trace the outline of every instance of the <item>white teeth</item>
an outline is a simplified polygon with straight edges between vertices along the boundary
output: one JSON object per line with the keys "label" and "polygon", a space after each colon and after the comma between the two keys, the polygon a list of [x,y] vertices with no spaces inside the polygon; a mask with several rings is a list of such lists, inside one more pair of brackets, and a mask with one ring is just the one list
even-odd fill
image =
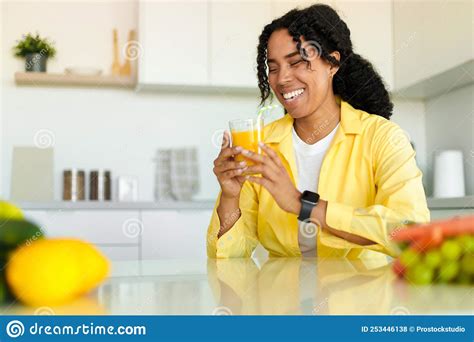
{"label": "white teeth", "polygon": [[300,95],[304,92],[304,90],[303,88],[287,93],[283,94],[283,97],[287,100],[294,98]]}

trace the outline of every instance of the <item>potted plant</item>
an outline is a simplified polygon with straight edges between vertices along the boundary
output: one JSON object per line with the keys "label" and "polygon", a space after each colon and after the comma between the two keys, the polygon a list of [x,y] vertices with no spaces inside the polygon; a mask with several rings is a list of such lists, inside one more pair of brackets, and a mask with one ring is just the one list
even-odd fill
{"label": "potted plant", "polygon": [[24,35],[22,40],[17,41],[17,44],[13,48],[15,56],[25,58],[25,71],[30,72],[46,72],[46,67],[47,59],[55,56],[56,50],[51,42],[46,38],[41,38],[38,33],[35,36],[30,33]]}

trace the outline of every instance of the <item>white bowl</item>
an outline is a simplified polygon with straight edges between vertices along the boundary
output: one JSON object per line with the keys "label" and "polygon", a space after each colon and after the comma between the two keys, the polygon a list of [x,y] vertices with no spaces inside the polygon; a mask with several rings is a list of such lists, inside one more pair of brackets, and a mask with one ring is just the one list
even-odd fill
{"label": "white bowl", "polygon": [[65,69],[65,73],[68,74],[74,75],[89,76],[98,76],[102,74],[102,70],[97,68],[89,67],[70,67]]}

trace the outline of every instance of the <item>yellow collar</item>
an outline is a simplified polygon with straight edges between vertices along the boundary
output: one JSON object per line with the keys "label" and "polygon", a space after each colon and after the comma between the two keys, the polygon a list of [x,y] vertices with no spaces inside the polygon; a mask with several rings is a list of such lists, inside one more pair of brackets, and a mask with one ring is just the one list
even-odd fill
{"label": "yellow collar", "polygon": [[[297,179],[296,163],[293,148],[292,137],[291,132],[294,120],[288,113],[283,118],[279,120],[278,124],[272,126],[270,131],[266,133],[263,140],[267,144],[278,144],[277,148],[286,160],[287,160],[291,170],[293,180],[296,185]],[[360,115],[357,110],[353,108],[350,104],[344,101],[341,101],[339,97],[336,98],[337,103],[341,105],[341,116],[340,125],[331,143],[330,148],[345,139],[346,135],[353,134],[360,134],[362,125],[361,122]]]}
{"label": "yellow collar", "polygon": [[[357,110],[352,107],[348,102],[342,100],[338,97],[336,97],[336,101],[340,104],[341,108],[341,122],[340,120],[341,133],[337,132],[334,140],[338,141],[343,138],[342,134],[359,134],[361,130],[361,126],[360,115],[358,115]],[[279,143],[287,137],[291,132],[294,121],[290,114],[286,114],[280,121],[278,124],[273,126],[271,131],[267,133],[267,135],[264,139],[265,143]]]}

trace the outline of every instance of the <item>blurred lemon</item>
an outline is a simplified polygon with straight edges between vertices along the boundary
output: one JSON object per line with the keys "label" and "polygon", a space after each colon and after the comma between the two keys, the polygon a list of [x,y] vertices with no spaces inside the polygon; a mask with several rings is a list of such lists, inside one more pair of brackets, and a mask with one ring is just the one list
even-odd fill
{"label": "blurred lemon", "polygon": [[70,240],[62,240],[62,243],[66,245],[77,254],[78,259],[79,258],[82,270],[80,283],[82,284],[80,291],[81,294],[87,292],[93,288],[107,276],[109,269],[109,264],[107,259],[95,247],[80,240],[68,239]]}
{"label": "blurred lemon", "polygon": [[75,239],[43,239],[18,248],[12,255],[6,270],[7,281],[14,295],[25,304],[33,306],[50,305],[59,305],[69,302],[98,285],[108,275],[109,264],[106,258],[91,244]]}

